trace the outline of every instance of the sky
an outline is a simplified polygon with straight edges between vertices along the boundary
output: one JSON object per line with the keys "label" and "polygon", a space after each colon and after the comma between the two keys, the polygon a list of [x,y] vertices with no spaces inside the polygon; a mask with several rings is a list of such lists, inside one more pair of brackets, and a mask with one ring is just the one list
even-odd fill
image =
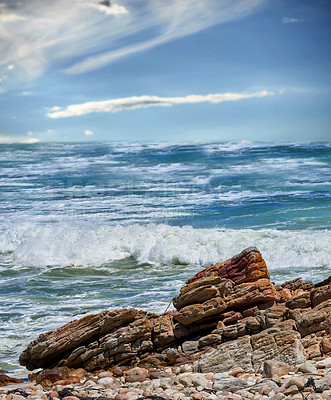
{"label": "sky", "polygon": [[0,143],[18,142],[22,143],[86,141],[156,141],[171,142],[215,141],[314,142],[331,140],[331,2],[326,0],[205,0],[198,2],[189,0],[0,0]]}

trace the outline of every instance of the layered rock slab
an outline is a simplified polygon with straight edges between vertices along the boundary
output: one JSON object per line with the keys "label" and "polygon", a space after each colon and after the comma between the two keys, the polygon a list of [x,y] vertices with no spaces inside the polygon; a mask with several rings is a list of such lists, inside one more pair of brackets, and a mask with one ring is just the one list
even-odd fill
{"label": "layered rock slab", "polygon": [[273,359],[279,361],[292,365],[300,364],[306,361],[305,351],[298,332],[272,328],[255,335],[241,337],[235,341],[228,342],[220,344],[217,349],[208,352],[202,356],[196,366],[197,370],[204,373],[209,372],[223,372],[228,371],[235,367],[240,367],[246,370],[254,369],[258,368],[262,361]]}
{"label": "layered rock slab", "polygon": [[[330,286],[329,279],[317,285],[297,279],[278,286],[270,282],[268,270],[260,252],[254,247],[246,250],[226,261],[203,270],[188,280],[173,301],[176,310],[161,315],[153,314],[133,309],[124,309],[93,314],[71,322],[55,331],[45,333],[30,344],[20,357],[20,363],[29,369],[58,367],[83,368],[89,371],[121,365],[156,367],[200,359],[202,368],[207,368],[210,347],[224,349],[225,354],[232,354],[227,358],[219,358],[226,368],[239,365],[254,368],[262,360],[266,360],[271,358],[291,364],[301,361],[305,354],[309,358],[330,352]],[[215,353],[215,359],[222,357]]]}
{"label": "layered rock slab", "polygon": [[89,315],[69,323],[56,330],[41,334],[35,341],[31,342],[27,348],[21,355],[19,359],[20,363],[31,370],[38,368],[47,368],[55,366],[62,360],[72,352],[77,355],[83,353],[86,346],[90,346],[98,339],[105,334],[121,326],[128,324],[145,316],[147,313],[133,309],[124,309],[113,311],[103,311],[102,313]]}

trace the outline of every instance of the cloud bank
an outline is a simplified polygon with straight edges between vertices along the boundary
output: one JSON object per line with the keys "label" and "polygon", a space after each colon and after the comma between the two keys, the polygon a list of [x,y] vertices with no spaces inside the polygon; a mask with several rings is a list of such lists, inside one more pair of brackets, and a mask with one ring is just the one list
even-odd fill
{"label": "cloud bank", "polygon": [[44,0],[11,0],[5,4],[0,2],[0,78],[9,65],[16,66],[2,83],[3,87],[10,88],[43,75],[51,67],[69,74],[78,74],[95,70],[124,57],[147,50],[159,45],[197,32],[214,25],[244,17],[252,13],[267,0],[204,0],[198,3],[191,0],[116,0],[111,2],[94,0],[53,0],[49,2]]}
{"label": "cloud bank", "polygon": [[183,97],[169,97],[145,96],[122,98],[96,102],[86,102],[86,103],[70,105],[65,108],[63,108],[56,106],[50,109],[46,115],[50,118],[55,119],[75,116],[79,116],[97,112],[108,112],[113,113],[126,110],[130,110],[142,108],[157,107],[169,107],[181,104],[189,104],[206,102],[213,103],[219,103],[229,101],[236,101],[244,99],[259,98],[274,95],[274,92],[264,90],[262,91],[251,93],[226,93],[202,95],[190,95]]}
{"label": "cloud bank", "polygon": [[34,138],[30,137],[31,138],[26,138],[21,136],[11,135],[1,134],[0,132],[0,144],[23,143],[21,144],[31,144],[38,143],[40,140],[38,138]]}

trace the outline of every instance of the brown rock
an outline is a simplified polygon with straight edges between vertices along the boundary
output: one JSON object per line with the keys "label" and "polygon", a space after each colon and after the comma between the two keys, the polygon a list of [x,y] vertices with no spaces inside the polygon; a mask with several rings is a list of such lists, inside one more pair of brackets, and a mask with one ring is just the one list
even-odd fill
{"label": "brown rock", "polygon": [[290,289],[288,290],[292,291],[299,289],[302,289],[303,287],[303,281],[301,277],[299,278],[297,278],[290,281],[288,281],[282,284],[281,287],[285,289]]}
{"label": "brown rock", "polygon": [[242,251],[241,253],[222,263],[217,264],[200,272],[186,282],[190,283],[206,276],[215,275],[215,271],[217,271],[218,275],[223,278],[229,279],[238,284],[246,282],[253,282],[261,278],[271,279],[265,263],[260,252],[253,246]]}
{"label": "brown rock", "polygon": [[236,339],[239,337],[247,335],[249,333],[246,327],[246,324],[244,323],[236,323],[238,324],[226,326],[223,330],[222,328],[222,336],[228,339]]}
{"label": "brown rock", "polygon": [[305,351],[299,333],[294,331],[285,331],[278,328],[270,328],[258,334],[251,336],[252,350],[253,348],[252,360],[253,366],[257,367],[261,361],[272,359],[294,365],[302,363],[306,361]]}
{"label": "brown rock", "polygon": [[138,375],[142,376],[146,378],[149,376],[149,372],[148,369],[139,367],[135,367],[131,369],[127,371],[126,372],[125,374],[126,376],[131,375]]}
{"label": "brown rock", "polygon": [[287,317],[295,320],[299,332],[300,332],[301,336],[305,336],[318,331],[325,330],[328,324],[328,318],[331,312],[331,306],[327,303],[327,307],[323,307],[324,303],[319,303],[320,309],[316,308],[312,310],[303,311],[295,309],[289,311]]}
{"label": "brown rock", "polygon": [[218,334],[213,334],[214,333],[204,336],[200,339],[199,340],[199,347],[213,346],[222,343],[222,335]]}
{"label": "brown rock", "polygon": [[75,370],[69,372],[69,377],[73,377],[82,378],[86,375],[87,372],[82,368],[79,368]]}
{"label": "brown rock", "polygon": [[202,321],[219,314],[226,308],[226,305],[222,299],[220,297],[208,300],[202,304],[196,304],[187,306],[183,308],[179,311],[175,311],[173,315],[175,320],[181,324],[185,326],[191,325]]}
{"label": "brown rock", "polygon": [[329,337],[324,337],[322,340],[321,344],[321,348],[324,354],[326,354],[331,353],[331,338]]}
{"label": "brown rock", "polygon": [[293,367],[286,363],[280,361],[272,360],[265,360],[263,364],[263,376],[267,378],[272,378],[275,374],[279,377],[286,375],[292,370],[293,370]]}
{"label": "brown rock", "polygon": [[257,333],[261,328],[261,326],[257,318],[253,317],[248,317],[246,320],[246,326],[248,330],[254,333]]}
{"label": "brown rock", "polygon": [[305,382],[306,383],[304,379],[301,378],[303,377],[298,376],[294,376],[286,381],[284,385],[286,389],[294,385],[300,390],[303,390],[305,386]]}
{"label": "brown rock", "polygon": [[187,341],[183,343],[181,347],[183,352],[186,357],[198,352],[199,341],[195,340],[196,341],[192,340],[193,341]]}
{"label": "brown rock", "polygon": [[109,371],[103,371],[99,373],[98,372],[98,377],[101,378],[111,377],[114,375]]}
{"label": "brown rock", "polygon": [[61,400],[80,400],[78,397],[74,396],[66,396]]}
{"label": "brown rock", "polygon": [[177,349],[175,348],[167,348],[169,349],[165,350],[165,354],[169,364],[171,365],[175,364],[176,361],[180,355]]}
{"label": "brown rock", "polygon": [[43,386],[47,386],[49,385],[44,385],[45,381],[49,381],[52,383],[69,378],[69,369],[66,367],[58,367],[56,368],[43,370],[37,374],[35,379],[37,384],[41,384]]}
{"label": "brown rock", "polygon": [[230,371],[229,375],[236,377],[238,375],[243,373],[245,371],[240,367],[236,367],[234,368]]}
{"label": "brown rock", "polygon": [[297,386],[295,385],[293,385],[285,389],[284,394],[284,395],[289,396],[299,393],[299,390]]}
{"label": "brown rock", "polygon": [[171,313],[166,313],[155,320],[152,332],[153,338],[152,349],[154,344],[159,349],[164,349],[165,347],[169,347],[169,345],[174,344],[177,340],[175,336],[175,329],[174,325],[173,316]]}
{"label": "brown rock", "polygon": [[240,312],[230,311],[231,312],[224,313],[219,317],[221,317],[224,324],[227,325],[231,324],[240,320],[244,317],[242,315]]}
{"label": "brown rock", "polygon": [[303,290],[307,291],[311,291],[315,286],[313,282],[311,281],[307,281],[303,282]]}
{"label": "brown rock", "polygon": [[175,320],[174,323],[174,334],[176,339],[180,339],[185,337],[189,335],[189,330],[183,325],[179,323],[175,323]]}
{"label": "brown rock", "polygon": [[[212,357],[225,366],[229,369],[236,366],[256,368],[261,360],[273,359],[291,364],[305,361],[305,353],[299,334],[293,330],[297,328],[303,337],[318,331],[318,342],[306,346],[307,353],[311,354],[312,346],[328,349],[329,341],[323,338],[331,334],[331,299],[328,298],[329,284],[319,286],[297,280],[276,287],[270,282],[269,275],[264,260],[256,248],[249,248],[231,259],[203,270],[190,279],[173,300],[176,310],[162,315],[158,315],[132,309],[125,309],[85,316],[79,320],[75,320],[57,330],[40,335],[21,355],[20,362],[28,368],[52,368],[56,366],[72,368],[84,368],[83,373],[123,365],[131,368],[136,366],[161,368],[166,365],[201,359],[201,368],[216,368],[215,360],[209,359],[208,346],[218,347]],[[51,385],[54,381],[40,375],[40,381]],[[119,376],[123,375],[123,369],[113,369],[113,374]],[[135,376],[143,376],[137,372],[125,373],[126,377]],[[69,379],[80,379],[81,377],[72,372]],[[59,378],[55,381],[67,381],[69,377]],[[314,309],[307,308],[311,302],[316,305]],[[219,348],[224,350],[224,355],[219,355]],[[233,365],[234,361],[242,364]],[[287,307],[278,303],[286,303]],[[263,329],[267,330],[256,334]]]}
{"label": "brown rock", "polygon": [[328,278],[323,281],[316,284],[313,286],[318,287],[325,286],[331,284],[331,276],[328,277]]}
{"label": "brown rock", "polygon": [[257,312],[259,310],[257,306],[256,306],[249,308],[245,310],[242,313],[244,318],[245,317],[253,317],[255,316],[255,312]]}
{"label": "brown rock", "polygon": [[148,378],[144,376],[140,375],[136,374],[138,375],[131,374],[125,377],[125,381],[128,383],[140,382],[144,382],[144,381],[148,380]]}
{"label": "brown rock", "polygon": [[171,375],[164,371],[160,370],[156,370],[152,372],[151,372],[149,377],[151,378],[149,379],[156,379],[167,378],[171,377]]}
{"label": "brown rock", "polygon": [[319,342],[317,338],[316,339],[316,335],[312,334],[305,337],[302,340],[305,350],[307,359],[313,359],[313,358],[321,356],[321,350]]}
{"label": "brown rock", "polygon": [[276,286],[276,290],[278,294],[280,297],[280,302],[286,302],[291,300],[293,296],[290,290],[279,285],[280,286]]}
{"label": "brown rock", "polygon": [[236,367],[240,367],[246,370],[252,369],[252,359],[251,355],[252,351],[251,341],[249,336],[244,336],[235,341],[223,343],[216,349],[208,352],[203,355],[198,362],[197,366],[197,370],[204,373],[209,372],[223,372],[228,371]]}
{"label": "brown rock", "polygon": [[[167,361],[166,355],[162,354],[154,353],[150,353],[152,354],[148,355],[141,360],[138,364],[139,366],[147,368],[159,368],[165,366]],[[176,361],[179,362],[179,359]]]}
{"label": "brown rock", "polygon": [[321,303],[326,301],[327,300],[331,299],[331,284],[329,284],[324,286],[318,287],[312,290],[311,294],[311,298],[312,306],[315,307]]}
{"label": "brown rock", "polygon": [[40,382],[41,385],[45,387],[45,386],[50,387],[54,382],[54,385],[63,385],[63,386],[75,384],[80,382],[80,379],[76,377],[71,377],[71,378],[60,380],[53,382],[51,380],[47,380],[47,379]]}
{"label": "brown rock", "polygon": [[67,324],[55,331],[51,331],[40,335],[38,339],[30,343],[27,349],[20,355],[20,364],[31,370],[38,368],[46,368],[50,366],[54,366],[67,354],[71,351],[81,349],[86,343],[90,343],[101,335],[122,325],[132,322],[146,313],[132,309],[124,309],[111,312],[107,311],[97,314],[87,315],[79,320],[75,320]]}
{"label": "brown rock", "polygon": [[0,374],[0,386],[4,386],[8,384],[9,383],[23,383],[23,381],[19,379],[13,378],[5,374]]}
{"label": "brown rock", "polygon": [[112,372],[114,376],[119,377],[123,376],[124,372],[124,369],[126,368],[117,366],[113,368]]}
{"label": "brown rock", "polygon": [[287,308],[282,305],[279,306],[275,307],[274,307],[264,310],[259,310],[255,315],[255,317],[258,321],[262,329],[270,328],[278,323],[282,322],[284,320],[287,309]]}
{"label": "brown rock", "polygon": [[310,293],[308,292],[301,292],[301,293],[295,296],[290,300],[287,303],[286,301],[286,306],[291,309],[300,308],[306,308],[311,307]]}
{"label": "brown rock", "polygon": [[[173,303],[176,309],[179,310],[184,307],[188,305],[198,303],[202,303],[212,298],[217,297],[220,295],[217,287],[213,285],[211,286],[202,286],[192,288],[192,290],[188,289],[194,285],[194,284],[184,286],[181,290],[181,294],[173,299]],[[215,282],[220,283],[221,279],[217,278],[212,281]]]}
{"label": "brown rock", "polygon": [[260,279],[255,282],[251,283],[243,283],[239,285],[234,287],[233,292],[224,298],[226,304],[228,309],[249,308],[255,305],[271,301],[278,301],[280,297],[279,296],[273,284],[267,279]]}

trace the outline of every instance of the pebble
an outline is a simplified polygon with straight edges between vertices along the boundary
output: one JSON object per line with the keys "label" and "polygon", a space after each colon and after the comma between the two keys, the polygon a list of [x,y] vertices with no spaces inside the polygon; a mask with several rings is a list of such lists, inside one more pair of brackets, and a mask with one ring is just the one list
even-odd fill
{"label": "pebble", "polygon": [[114,381],[115,380],[111,377],[104,377],[100,378],[97,382],[98,384],[103,386],[107,388],[111,387],[113,385]]}
{"label": "pebble", "polygon": [[[227,372],[209,373],[192,372],[192,365],[186,364],[176,367],[169,367],[162,369],[148,369],[137,367],[128,370],[123,367],[116,367],[111,371],[102,370],[93,375],[82,369],[72,370],[70,374],[71,384],[56,384],[46,389],[39,385],[25,389],[26,398],[18,388],[16,393],[8,394],[9,389],[0,390],[0,400],[60,400],[58,392],[66,388],[70,391],[62,400],[77,400],[89,397],[96,398],[100,397],[118,400],[136,400],[143,398],[152,400],[156,395],[166,400],[319,400],[331,400],[331,372],[328,366],[331,361],[330,357],[305,362],[295,367],[292,373],[279,377],[265,378],[260,374],[249,371],[244,371],[240,366]],[[309,386],[305,386],[309,378],[311,380]]]}
{"label": "pebble", "polygon": [[67,396],[62,399],[64,400],[80,400],[78,397],[74,396]]}
{"label": "pebble", "polygon": [[287,396],[289,395],[293,395],[298,393],[299,391],[298,387],[296,385],[292,385],[288,387],[287,387],[283,393],[285,393],[283,394]]}
{"label": "pebble", "polygon": [[304,373],[308,373],[317,374],[318,371],[316,367],[312,362],[308,361],[300,365],[299,366],[298,370]]}
{"label": "pebble", "polygon": [[305,380],[299,377],[295,377],[291,378],[285,382],[285,388],[288,388],[292,386],[296,386],[298,390],[302,390],[305,386]]}
{"label": "pebble", "polygon": [[316,364],[317,368],[331,368],[331,357],[329,357],[323,360],[317,361]]}
{"label": "pebble", "polygon": [[285,398],[286,396],[286,395],[280,392],[278,393],[276,393],[273,397],[272,395],[271,400],[281,400]]}
{"label": "pebble", "polygon": [[244,373],[243,367],[242,369],[241,367],[237,367],[233,369],[229,372],[229,375],[236,377],[238,375]]}
{"label": "pebble", "polygon": [[229,373],[228,372],[224,372],[222,373],[217,373],[212,376],[212,380],[217,380],[225,378],[229,376]]}
{"label": "pebble", "polygon": [[98,374],[99,379],[100,378],[104,378],[111,377],[113,376],[111,372],[109,371],[105,371]]}

